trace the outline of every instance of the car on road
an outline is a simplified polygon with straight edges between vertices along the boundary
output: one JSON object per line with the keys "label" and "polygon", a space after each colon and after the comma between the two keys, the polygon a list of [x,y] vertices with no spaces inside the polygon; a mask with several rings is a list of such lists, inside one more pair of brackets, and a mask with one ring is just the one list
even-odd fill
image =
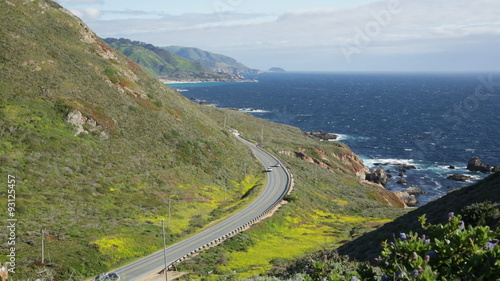
{"label": "car on road", "polygon": [[121,281],[121,280],[120,276],[116,273],[112,272],[108,273],[102,273],[95,277],[92,281]]}
{"label": "car on road", "polygon": [[273,169],[270,167],[269,167],[264,171],[267,172],[272,172]]}

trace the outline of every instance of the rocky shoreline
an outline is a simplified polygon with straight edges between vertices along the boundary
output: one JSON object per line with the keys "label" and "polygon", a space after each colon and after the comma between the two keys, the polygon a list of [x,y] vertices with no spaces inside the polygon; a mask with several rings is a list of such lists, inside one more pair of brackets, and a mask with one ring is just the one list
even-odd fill
{"label": "rocky shoreline", "polygon": [[[398,177],[396,182],[398,185],[405,186],[409,184],[406,178],[407,178],[406,172],[410,170],[415,170],[419,169],[418,166],[398,163],[385,162],[383,163],[376,163],[372,164],[377,167],[369,171],[366,174],[365,180],[386,187],[390,178]],[[416,197],[425,193],[420,187],[411,184],[411,186],[402,190],[399,190],[392,192],[398,197],[409,207],[415,207],[420,204]],[[472,157],[467,164],[467,170],[474,172],[478,172],[487,174],[491,173],[500,172],[500,166],[495,166],[483,163],[479,157]],[[462,174],[454,173],[446,177],[447,179],[460,182],[466,182],[471,181],[474,177]],[[393,170],[382,168],[384,166],[388,166],[395,167],[395,170]],[[448,169],[453,170],[457,168],[449,164]],[[451,186],[446,187],[451,189]]]}

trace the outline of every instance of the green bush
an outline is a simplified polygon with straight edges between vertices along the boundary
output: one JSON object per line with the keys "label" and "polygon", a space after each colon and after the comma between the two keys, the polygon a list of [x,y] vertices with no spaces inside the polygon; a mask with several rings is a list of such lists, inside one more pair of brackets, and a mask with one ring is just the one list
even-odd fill
{"label": "green bush", "polygon": [[488,201],[477,203],[471,205],[465,206],[460,212],[465,223],[473,225],[488,225],[492,227],[494,223],[494,219],[498,214],[500,212],[498,208],[498,203],[494,204]]}
{"label": "green bush", "polygon": [[420,236],[416,233],[401,233],[399,238],[390,243],[384,242],[383,250],[379,259],[379,264],[386,280],[497,280],[500,276],[500,248],[498,244],[499,230],[492,231],[488,226],[478,226],[474,227],[470,225],[466,227],[460,216],[450,213],[448,223],[435,225],[427,224],[425,215],[421,216],[420,221],[423,229],[428,233]]}

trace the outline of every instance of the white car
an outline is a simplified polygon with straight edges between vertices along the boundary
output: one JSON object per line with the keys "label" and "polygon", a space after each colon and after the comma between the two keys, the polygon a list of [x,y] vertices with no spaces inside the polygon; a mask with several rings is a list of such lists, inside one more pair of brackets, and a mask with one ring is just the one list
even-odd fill
{"label": "white car", "polygon": [[270,167],[269,166],[266,170],[266,172],[272,172],[272,168]]}
{"label": "white car", "polygon": [[120,276],[116,273],[112,272],[108,273],[102,273],[95,277],[92,281],[119,281],[121,280]]}

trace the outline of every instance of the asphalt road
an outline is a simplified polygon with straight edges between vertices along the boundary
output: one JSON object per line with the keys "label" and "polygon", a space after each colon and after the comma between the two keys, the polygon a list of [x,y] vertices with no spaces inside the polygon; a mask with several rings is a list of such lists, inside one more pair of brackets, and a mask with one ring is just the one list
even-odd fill
{"label": "asphalt road", "polygon": [[[255,222],[278,204],[289,190],[291,182],[291,177],[288,171],[281,165],[278,167],[272,167],[273,171],[267,173],[267,185],[259,197],[253,202],[241,211],[212,227],[167,248],[167,264],[169,265],[176,261],[184,258],[198,251],[202,250],[203,247],[216,244],[222,238],[231,236],[242,230]],[[130,281],[139,280],[144,276],[153,272],[160,272],[164,267],[164,257],[163,250],[160,251],[115,270],[113,271],[120,275],[123,280]],[[238,139],[249,147],[257,158],[263,163],[263,170],[268,167],[275,166],[278,161],[273,156],[249,142],[237,136]]]}

